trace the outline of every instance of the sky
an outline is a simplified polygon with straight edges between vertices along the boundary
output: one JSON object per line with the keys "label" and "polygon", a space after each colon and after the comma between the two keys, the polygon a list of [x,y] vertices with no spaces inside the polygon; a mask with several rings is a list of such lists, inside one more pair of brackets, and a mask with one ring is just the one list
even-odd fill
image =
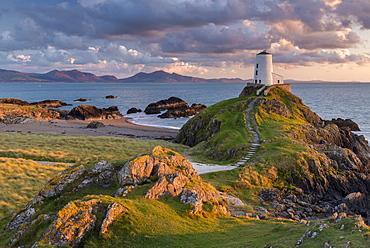
{"label": "sky", "polygon": [[273,54],[274,71],[288,79],[304,80],[349,81],[370,82],[370,0],[159,0],[70,0],[66,1],[48,0],[0,0],[0,68],[25,72],[45,73],[52,70],[69,70],[76,69],[98,75],[114,75],[118,78],[128,77],[140,72],[152,72],[158,70],[205,78],[236,78],[249,79],[253,77],[255,54],[265,49]]}

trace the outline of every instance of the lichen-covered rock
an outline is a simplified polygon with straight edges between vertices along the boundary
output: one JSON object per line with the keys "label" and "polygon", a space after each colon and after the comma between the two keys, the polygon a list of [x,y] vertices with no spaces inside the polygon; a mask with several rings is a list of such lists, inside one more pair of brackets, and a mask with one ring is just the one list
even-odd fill
{"label": "lichen-covered rock", "polygon": [[36,213],[35,208],[30,208],[25,211],[21,213],[16,215],[7,225],[5,228],[6,229],[11,230],[18,229],[20,225],[21,225],[24,223],[29,221],[33,216]]}
{"label": "lichen-covered rock", "polygon": [[10,246],[14,243],[21,239],[23,234],[36,223],[40,221],[44,221],[49,219],[53,217],[52,216],[44,214],[40,214],[36,219],[31,222],[26,222],[21,225],[20,225],[19,229],[13,236],[10,240],[8,245]]}
{"label": "lichen-covered rock", "polygon": [[150,199],[156,200],[164,196],[170,195],[175,196],[179,195],[182,191],[184,186],[189,183],[190,183],[190,181],[187,177],[180,173],[172,173],[174,174],[169,174],[161,175],[158,180],[150,190],[146,193],[145,198]]}
{"label": "lichen-covered rock", "polygon": [[152,158],[148,155],[144,155],[136,158],[126,163],[121,170],[120,170],[118,175],[119,183],[123,186],[127,184],[140,184],[145,182],[150,176],[154,165],[153,162],[154,162]]}
{"label": "lichen-covered rock", "polygon": [[97,205],[101,203],[101,200],[93,199],[88,201],[77,204],[71,202],[66,205],[62,210],[58,212],[56,218],[43,234],[41,238],[37,241],[36,245],[51,245],[59,247],[63,245],[68,245],[72,247],[78,247],[83,237],[88,233],[94,228],[97,217],[93,213],[93,208]]}
{"label": "lichen-covered rock", "polygon": [[114,175],[115,175],[113,171],[106,170],[108,171],[104,171],[99,174],[98,179],[99,186],[103,188],[109,188],[113,186],[114,182]]}
{"label": "lichen-covered rock", "polygon": [[113,171],[114,169],[111,163],[104,160],[101,161],[97,163],[90,169],[90,173],[100,173],[106,170],[110,170]]}
{"label": "lichen-covered rock", "polygon": [[[192,213],[197,213],[202,211],[202,202],[210,202],[214,205],[217,212],[225,214],[227,211],[222,200],[219,195],[218,191],[213,187],[203,181],[193,167],[189,160],[177,153],[168,149],[157,146],[148,154],[139,156],[125,164],[119,173],[119,181],[122,186],[126,184],[140,184],[148,182],[149,177],[158,178],[154,185],[150,188],[144,197],[146,198],[155,200],[167,195],[178,196],[183,192],[189,192],[184,189],[188,189],[193,192],[190,194],[196,194],[197,204],[194,204],[195,207],[192,211]],[[186,195],[182,194],[183,202],[189,202]]]}
{"label": "lichen-covered rock", "polygon": [[116,202],[114,202],[108,206],[106,216],[103,221],[101,226],[100,233],[102,234],[106,232],[107,232],[108,228],[118,216],[124,212],[126,212],[128,211],[125,207],[120,204]]}
{"label": "lichen-covered rock", "polygon": [[83,165],[81,165],[76,167],[68,169],[62,172],[62,174],[52,179],[43,187],[39,193],[40,196],[45,197],[45,198],[54,196],[59,194],[70,184],[82,177],[82,176],[85,171],[85,169]]}

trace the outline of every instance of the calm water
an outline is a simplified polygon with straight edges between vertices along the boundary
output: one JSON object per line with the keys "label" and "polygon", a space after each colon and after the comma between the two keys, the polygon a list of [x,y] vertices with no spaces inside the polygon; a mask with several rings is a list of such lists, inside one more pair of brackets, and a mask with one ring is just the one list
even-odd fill
{"label": "calm water", "polygon": [[[30,102],[51,99],[62,100],[74,105],[64,109],[69,109],[81,104],[89,104],[101,107],[117,106],[124,115],[130,107],[134,107],[144,109],[149,103],[154,102],[174,96],[182,99],[186,101],[190,104],[195,103],[201,103],[208,106],[226,99],[237,97],[245,85],[240,83],[232,83],[228,84],[222,83],[151,83],[119,84],[113,83],[95,84],[75,83],[71,84],[65,83],[52,83],[48,84],[0,84],[0,98],[8,97],[21,99]],[[362,130],[361,134],[370,139],[370,99],[369,95],[370,91],[370,83],[323,83],[321,84],[292,84],[292,92],[303,100],[303,102],[324,119],[341,118],[349,118],[357,122]],[[147,115],[140,113],[130,115],[135,123],[154,126],[162,126],[176,128],[180,128],[189,118],[184,118],[175,120],[171,119],[160,119],[153,115]],[[90,102],[82,103],[72,101],[79,98],[91,99]],[[105,99],[105,95],[114,95],[119,97],[115,99]]]}
{"label": "calm water", "polygon": [[[52,83],[48,84],[0,84],[0,98],[10,97],[32,102],[49,99],[56,100],[62,100],[74,106],[65,107],[64,109],[70,109],[81,104],[85,104],[94,105],[101,108],[105,108],[117,105],[122,114],[125,114],[129,108],[134,107],[144,110],[148,104],[174,96],[182,99],[190,104],[197,103],[201,103],[209,106],[220,101],[232,98],[237,97],[246,84],[239,83],[232,83],[228,84],[222,83],[155,83],[127,83],[123,84],[111,83],[98,83],[94,84],[78,83]],[[133,118],[133,122],[140,124],[154,126],[161,126],[175,128],[180,128],[190,118],[172,119],[162,119],[155,117],[158,115],[146,115],[145,113],[129,114],[128,116]],[[83,103],[72,101],[79,98],[91,99],[91,101]],[[113,95],[119,97],[114,99],[104,99],[108,95]]]}

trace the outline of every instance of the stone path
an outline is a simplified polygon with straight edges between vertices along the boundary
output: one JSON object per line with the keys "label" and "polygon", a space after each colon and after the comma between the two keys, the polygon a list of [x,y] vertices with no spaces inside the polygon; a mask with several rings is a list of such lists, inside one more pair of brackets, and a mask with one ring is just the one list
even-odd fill
{"label": "stone path", "polygon": [[[260,145],[260,138],[258,132],[258,126],[254,118],[251,117],[251,112],[254,107],[256,101],[263,96],[259,96],[250,102],[246,110],[247,127],[253,135],[253,141],[249,150],[246,156],[242,157],[236,164],[238,166],[244,165],[255,153]],[[254,126],[255,128],[256,126],[257,130],[255,130]]]}
{"label": "stone path", "polygon": [[[225,166],[213,164],[206,164],[191,162],[193,166],[199,174],[204,174],[206,173],[219,171],[230,170],[242,165],[243,165],[256,153],[257,149],[260,145],[260,138],[258,133],[258,126],[254,118],[252,118],[251,113],[251,112],[254,107],[256,101],[263,96],[259,96],[250,102],[246,110],[246,124],[248,128],[253,135],[253,141],[249,150],[247,154],[239,160],[236,164],[232,165]],[[255,130],[254,126],[255,128],[256,126],[257,130]]]}

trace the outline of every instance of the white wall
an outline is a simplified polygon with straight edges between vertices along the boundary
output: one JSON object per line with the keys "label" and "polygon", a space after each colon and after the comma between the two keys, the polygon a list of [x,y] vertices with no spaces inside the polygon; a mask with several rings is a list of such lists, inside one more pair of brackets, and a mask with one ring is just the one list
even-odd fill
{"label": "white wall", "polygon": [[254,83],[259,83],[267,85],[272,85],[273,83],[273,78],[272,74],[273,70],[272,59],[272,54],[257,54],[256,57],[256,61],[254,73]]}

